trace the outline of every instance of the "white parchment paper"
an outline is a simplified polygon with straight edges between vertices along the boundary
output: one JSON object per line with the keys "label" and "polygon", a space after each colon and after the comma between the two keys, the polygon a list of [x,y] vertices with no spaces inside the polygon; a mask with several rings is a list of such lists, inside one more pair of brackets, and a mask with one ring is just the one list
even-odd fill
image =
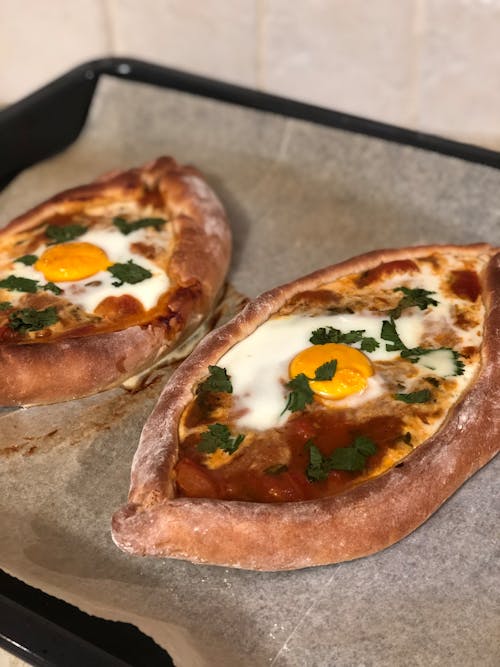
{"label": "white parchment paper", "polygon": [[[150,385],[134,394],[119,389],[73,403],[16,411],[0,409],[0,566],[9,573],[94,615],[133,623],[167,649],[178,667],[403,665],[496,665],[499,661],[498,564],[494,560],[498,509],[498,461],[494,461],[468,481],[429,521],[402,542],[374,556],[344,564],[285,573],[259,573],[123,555],[112,543],[109,530],[110,514],[126,500],[131,460],[143,425],[167,375],[160,373]],[[0,225],[59,190],[88,181],[106,170],[134,166],[165,153],[201,168],[227,207],[235,239],[230,281],[239,291],[251,295],[309,271],[370,249],[429,242],[500,242],[499,171],[399,145],[147,85],[102,78],[81,138],[63,153],[21,174],[0,196]]]}

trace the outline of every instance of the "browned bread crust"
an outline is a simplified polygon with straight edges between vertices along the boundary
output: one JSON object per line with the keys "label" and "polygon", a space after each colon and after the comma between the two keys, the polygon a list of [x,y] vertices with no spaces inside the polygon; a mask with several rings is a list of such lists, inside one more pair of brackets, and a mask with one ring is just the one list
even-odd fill
{"label": "browned bread crust", "polygon": [[30,231],[55,215],[69,216],[84,213],[87,206],[106,208],[120,202],[133,202],[140,214],[141,205],[154,202],[155,209],[163,211],[169,222],[173,238],[166,268],[170,283],[168,297],[163,303],[161,311],[151,311],[151,318],[133,326],[115,326],[113,330],[82,336],[76,334],[35,342],[0,343],[0,406],[42,404],[78,398],[110,388],[148,367],[190,335],[210,311],[220,291],[228,269],[231,247],[231,235],[224,210],[219,200],[196,169],[189,166],[179,166],[172,158],[162,157],[139,168],[108,174],[89,184],[60,193],[9,223],[0,233],[2,243],[18,232]]}
{"label": "browned bread crust", "polygon": [[[259,570],[284,570],[338,562],[368,555],[391,545],[418,527],[467,479],[497,453],[500,440],[498,409],[500,382],[500,253],[484,243],[471,246],[431,246],[372,252],[320,271],[268,292],[255,299],[230,323],[209,335],[172,377],[145,427],[133,462],[129,503],[115,513],[112,524],[113,539],[120,548],[130,553],[188,559],[197,563],[208,563]],[[206,374],[207,364],[213,364],[234,344],[247,336],[297,292],[311,289],[347,274],[367,270],[383,262],[420,256],[431,252],[476,253],[489,257],[482,285],[486,314],[480,370],[469,389],[451,412],[440,430],[406,458],[404,464],[339,495],[318,500],[275,504],[174,497],[170,473],[178,457],[178,425],[183,409],[192,396],[192,389]]]}

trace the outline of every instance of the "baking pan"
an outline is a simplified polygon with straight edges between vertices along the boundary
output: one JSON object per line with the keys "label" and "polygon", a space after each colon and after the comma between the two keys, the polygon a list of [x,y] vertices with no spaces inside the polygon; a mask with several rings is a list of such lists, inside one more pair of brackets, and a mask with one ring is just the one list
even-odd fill
{"label": "baking pan", "polygon": [[[103,75],[122,78],[189,93],[238,105],[419,148],[496,168],[500,168],[500,153],[310,105],[166,68],[153,64],[126,58],[108,58],[84,63],[23,100],[0,112],[0,187],[4,186],[22,170],[64,149],[73,143],[83,128],[99,79]],[[132,626],[90,617],[74,607],[34,589],[3,573],[0,577],[0,644],[32,664],[48,665],[71,664],[114,665],[173,664],[163,650]]]}

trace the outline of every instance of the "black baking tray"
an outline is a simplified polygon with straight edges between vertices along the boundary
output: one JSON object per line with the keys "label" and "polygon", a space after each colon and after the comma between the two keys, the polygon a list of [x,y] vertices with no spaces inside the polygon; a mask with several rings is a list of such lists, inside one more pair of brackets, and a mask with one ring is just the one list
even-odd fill
{"label": "black baking tray", "polygon": [[[133,59],[116,57],[96,60],[84,63],[15,104],[0,112],[0,189],[24,169],[66,148],[77,138],[85,124],[89,108],[100,77],[106,75],[178,90],[268,112],[274,113],[439,153],[500,169],[500,153],[479,147],[307,104]],[[0,645],[33,665],[111,666],[128,665],[168,666],[174,664],[164,650],[133,626],[89,616],[75,607],[30,587],[0,570]]]}

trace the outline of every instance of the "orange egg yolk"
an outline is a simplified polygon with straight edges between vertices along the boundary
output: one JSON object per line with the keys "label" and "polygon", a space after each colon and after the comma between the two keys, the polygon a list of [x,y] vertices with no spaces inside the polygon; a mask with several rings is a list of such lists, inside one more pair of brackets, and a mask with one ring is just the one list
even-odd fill
{"label": "orange egg yolk", "polygon": [[107,268],[112,264],[102,249],[90,243],[82,242],[68,243],[55,245],[46,249],[34,265],[35,269],[41,272],[48,281],[62,282],[80,280],[91,276]]}
{"label": "orange egg yolk", "polygon": [[315,345],[305,349],[298,353],[291,362],[289,368],[289,374],[292,379],[301,373],[310,378],[314,378],[316,370],[325,363],[334,360],[338,361],[333,379],[320,381],[313,380],[309,382],[310,388],[315,394],[328,399],[338,400],[355,393],[361,392],[366,388],[368,378],[374,374],[373,367],[369,359],[360,351],[345,344],[329,343],[322,345]]}

